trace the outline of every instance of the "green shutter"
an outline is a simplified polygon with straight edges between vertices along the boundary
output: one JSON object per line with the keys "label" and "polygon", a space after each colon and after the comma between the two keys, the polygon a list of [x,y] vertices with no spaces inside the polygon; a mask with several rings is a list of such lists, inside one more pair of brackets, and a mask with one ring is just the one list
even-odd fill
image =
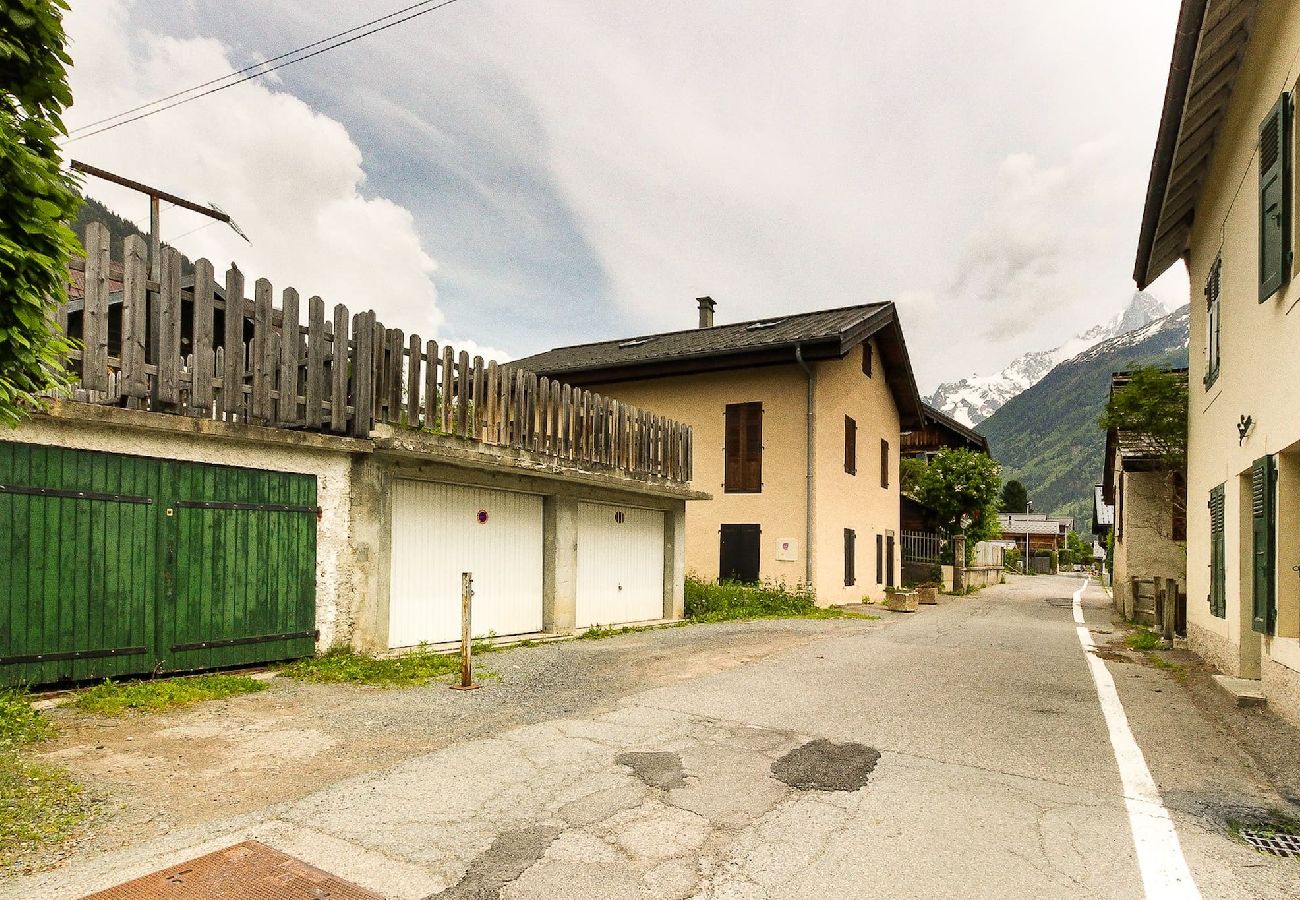
{"label": "green shutter", "polygon": [[1211,615],[1222,618],[1226,618],[1226,591],[1224,520],[1224,485],[1219,485],[1211,490],[1209,504],[1211,528],[1211,547],[1211,584],[1209,600]]}
{"label": "green shutter", "polygon": [[1290,138],[1291,103],[1289,93],[1283,93],[1259,127],[1259,302],[1264,302],[1276,293],[1288,279],[1291,266],[1290,232],[1291,198],[1291,161]]}
{"label": "green shutter", "polygon": [[1253,603],[1252,630],[1261,633],[1272,633],[1275,619],[1274,593],[1275,575],[1275,507],[1274,503],[1275,463],[1272,457],[1263,457],[1255,462],[1252,469]]}

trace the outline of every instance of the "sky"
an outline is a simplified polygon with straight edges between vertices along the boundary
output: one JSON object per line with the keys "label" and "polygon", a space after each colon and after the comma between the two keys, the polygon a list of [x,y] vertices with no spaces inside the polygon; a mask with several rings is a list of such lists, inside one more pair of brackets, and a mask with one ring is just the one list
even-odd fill
{"label": "sky", "polygon": [[[64,146],[68,155],[230,213],[252,242],[187,209],[163,208],[163,238],[186,252],[328,301],[375,309],[387,324],[504,360],[564,345],[694,326],[701,294],[717,300],[719,323],[883,300],[896,302],[919,386],[997,370],[1023,352],[1050,348],[1120,311],[1133,295],[1133,259],[1177,16],[1178,0],[988,0],[976,4],[941,0],[658,0],[458,0],[444,8],[251,82]],[[68,17],[74,106],[65,120],[72,129],[253,64],[410,4],[408,0],[74,0]],[[91,181],[85,191],[147,228],[147,200],[122,188]],[[1171,307],[1188,302],[1187,274],[1178,265],[1150,289]]]}

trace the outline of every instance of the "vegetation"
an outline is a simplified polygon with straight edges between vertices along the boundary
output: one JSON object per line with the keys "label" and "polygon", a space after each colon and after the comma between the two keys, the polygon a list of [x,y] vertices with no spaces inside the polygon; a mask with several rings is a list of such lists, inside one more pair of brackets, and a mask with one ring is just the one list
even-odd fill
{"label": "vegetation", "polygon": [[630,625],[617,627],[593,625],[577,636],[579,640],[595,640],[622,635],[690,625],[689,621],[662,624],[640,625]]}
{"label": "vegetation", "polygon": [[1091,519],[1094,487],[1102,472],[1105,440],[1097,425],[1109,392],[1111,373],[1140,366],[1178,367],[1187,365],[1187,330],[1184,318],[1182,325],[1155,331],[1135,345],[1124,341],[1109,342],[1055,368],[1036,385],[1014,398],[978,426],[1004,469],[1004,477],[1022,481],[1033,499],[1035,510],[1056,515],[1072,515],[1081,523]]}
{"label": "vegetation", "polygon": [[[1131,372],[1128,383],[1117,389],[1110,397],[1099,423],[1102,429],[1128,433],[1140,437],[1151,454],[1157,458],[1164,469],[1170,472],[1181,473],[1186,471],[1188,435],[1188,387],[1185,374],[1143,365]],[[1185,510],[1186,499],[1182,491],[1173,491],[1173,503]]]}
{"label": "vegetation", "polygon": [[978,541],[996,538],[1000,533],[997,512],[1002,493],[999,464],[985,454],[965,449],[948,449],[940,450],[930,462],[911,469],[908,476],[911,480],[909,496],[926,507],[933,519],[934,526],[947,538],[963,533],[967,539],[968,563]]}
{"label": "vegetation", "polygon": [[1163,642],[1160,635],[1142,626],[1138,626],[1125,637],[1125,642],[1129,648],[1138,651],[1150,651],[1159,648]]}
{"label": "vegetation", "polygon": [[80,787],[59,769],[35,763],[26,758],[21,748],[49,737],[53,731],[52,725],[32,709],[26,695],[18,691],[0,689],[0,870],[8,866],[24,853],[64,838],[85,816],[85,806]]}
{"label": "vegetation", "polygon": [[1022,514],[1027,512],[1028,506],[1028,492],[1019,480],[1013,479],[1006,482],[1003,487],[999,507],[1001,512]]}
{"label": "vegetation", "polygon": [[759,584],[745,584],[734,582],[715,583],[687,576],[685,586],[685,615],[695,622],[715,622],[744,619],[779,618],[853,618],[862,616],[844,610],[816,607],[814,592],[800,588],[791,589],[782,584],[766,582]]}
{"label": "vegetation", "polygon": [[460,671],[460,656],[434,652],[422,646],[414,651],[399,657],[381,658],[357,652],[346,646],[332,648],[323,654],[294,662],[280,670],[279,674],[296,680],[314,683],[370,685],[389,688],[418,686]]}
{"label": "vegetation", "polygon": [[62,21],[66,0],[13,0],[0,11],[0,182],[5,188],[0,193],[0,426],[15,426],[26,411],[39,403],[42,392],[67,385],[65,358],[70,345],[52,324],[55,306],[66,299],[67,265],[79,244],[68,226],[79,204],[74,181],[62,171],[57,139],[66,133],[61,116],[72,100],[65,69],[70,64]]}
{"label": "vegetation", "polygon": [[267,688],[266,682],[243,676],[214,674],[190,677],[179,677],[140,681],[116,682],[107,679],[102,683],[78,693],[71,705],[82,711],[112,716],[122,715],[127,712],[155,712],[200,702],[262,691]]}

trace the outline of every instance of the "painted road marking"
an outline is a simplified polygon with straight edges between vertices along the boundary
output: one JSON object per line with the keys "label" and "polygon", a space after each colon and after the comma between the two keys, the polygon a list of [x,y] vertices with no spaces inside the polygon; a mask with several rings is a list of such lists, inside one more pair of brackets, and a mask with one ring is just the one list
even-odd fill
{"label": "painted road marking", "polygon": [[1186,862],[1175,828],[1131,730],[1112,677],[1104,662],[1095,652],[1095,645],[1084,619],[1080,598],[1091,580],[1087,579],[1073,595],[1073,615],[1079,640],[1084,650],[1099,698],[1120,773],[1131,830],[1146,897],[1152,900],[1168,898],[1197,898],[1201,896]]}

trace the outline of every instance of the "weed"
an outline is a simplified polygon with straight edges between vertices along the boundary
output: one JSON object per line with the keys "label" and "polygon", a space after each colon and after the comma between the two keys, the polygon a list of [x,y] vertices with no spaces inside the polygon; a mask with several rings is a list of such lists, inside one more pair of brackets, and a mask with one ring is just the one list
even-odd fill
{"label": "weed", "polygon": [[1125,637],[1125,642],[1130,649],[1141,651],[1149,651],[1157,649],[1162,645],[1162,639],[1158,634],[1142,626],[1138,626]]}
{"label": "weed", "polygon": [[714,583],[687,576],[685,584],[685,611],[688,618],[697,622],[715,622],[743,619],[778,618],[805,618],[818,619],[841,618],[870,618],[861,614],[833,608],[816,607],[814,592],[801,587],[792,589],[780,583],[744,584],[733,582]]}
{"label": "weed", "polygon": [[576,637],[581,640],[596,640],[615,636],[670,628],[681,627],[691,624],[689,620],[662,624],[640,625],[632,625],[617,627],[593,625]]}
{"label": "weed", "polygon": [[129,682],[114,682],[109,680],[78,693],[71,704],[82,711],[114,716],[130,711],[153,712],[187,705],[198,702],[257,692],[268,688],[265,682],[242,676],[213,674],[191,677],[169,678]]}
{"label": "weed", "polygon": [[26,694],[20,690],[0,690],[0,747],[32,743],[48,737],[52,731],[52,724],[32,708]]}
{"label": "weed", "polygon": [[315,683],[372,685],[383,687],[405,687],[422,685],[430,681],[460,671],[460,656],[436,653],[422,645],[415,650],[399,657],[380,658],[356,652],[348,647],[336,647],[323,654],[292,663],[280,670],[279,674],[297,680]]}
{"label": "weed", "polygon": [[84,817],[87,808],[80,787],[62,770],[29,761],[16,750],[0,747],[0,813],[0,869],[12,864],[18,857],[65,838]]}
{"label": "weed", "polygon": [[1151,651],[1146,651],[1144,655],[1149,664],[1158,669],[1168,672],[1176,678],[1181,679],[1186,675],[1186,671],[1185,667],[1178,663],[1166,659]]}

